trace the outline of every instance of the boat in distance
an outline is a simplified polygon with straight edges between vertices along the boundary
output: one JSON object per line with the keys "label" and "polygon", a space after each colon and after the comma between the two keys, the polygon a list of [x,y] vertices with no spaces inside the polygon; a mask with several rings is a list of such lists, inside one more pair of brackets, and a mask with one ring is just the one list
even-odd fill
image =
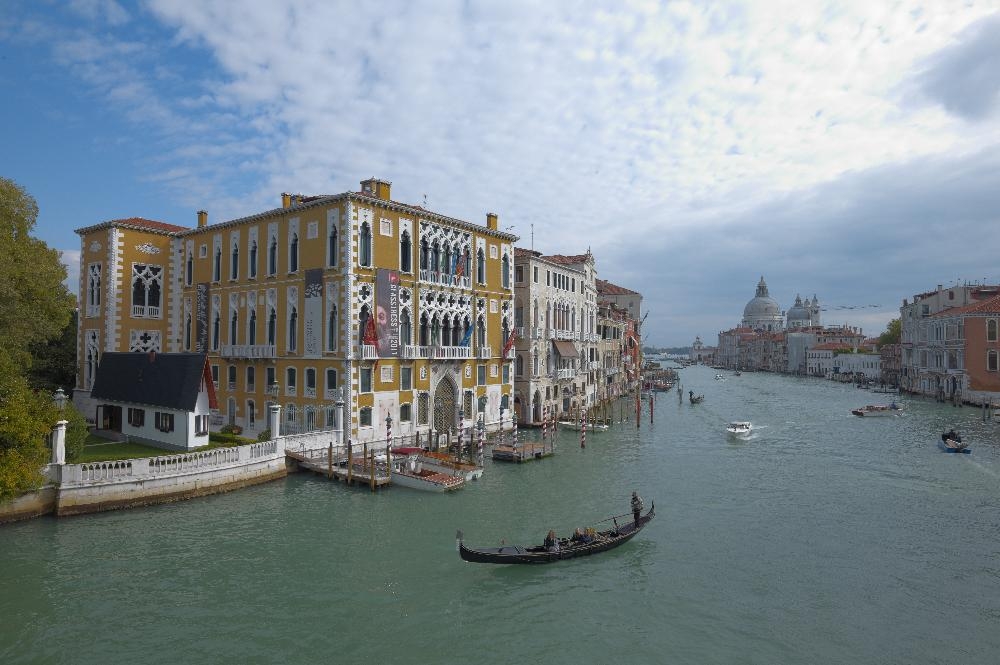
{"label": "boat in distance", "polygon": [[[475,563],[510,564],[543,564],[595,554],[615,548],[625,543],[642,530],[655,517],[655,502],[647,513],[639,518],[638,523],[629,518],[627,523],[596,533],[596,537],[590,542],[575,542],[570,539],[560,539],[558,548],[551,550],[542,545],[532,546],[508,545],[491,548],[469,548],[464,543],[462,532],[458,534],[460,555],[463,560]],[[631,518],[631,513],[626,516]]]}
{"label": "boat in distance", "polygon": [[898,415],[902,413],[902,408],[893,403],[889,405],[867,405],[851,411],[852,414],[859,417],[886,417]]}
{"label": "boat in distance", "polygon": [[968,446],[968,443],[962,441],[961,437],[953,431],[942,434],[938,444],[939,448],[946,453],[958,453],[971,454],[971,450]]}
{"label": "boat in distance", "polygon": [[600,432],[607,431],[610,429],[609,425],[601,422],[587,422],[586,424],[576,421],[558,421],[558,427],[578,431],[585,429],[588,431],[596,431]]}
{"label": "boat in distance", "polygon": [[749,437],[752,433],[752,423],[749,421],[735,421],[728,424],[726,428],[727,433],[731,436],[742,438]]}

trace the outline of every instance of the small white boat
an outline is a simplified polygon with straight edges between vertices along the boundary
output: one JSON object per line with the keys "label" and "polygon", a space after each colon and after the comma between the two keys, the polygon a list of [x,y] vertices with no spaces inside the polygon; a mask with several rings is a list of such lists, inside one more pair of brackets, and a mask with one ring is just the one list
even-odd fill
{"label": "small white boat", "polygon": [[716,374],[715,377],[716,380],[723,380],[726,378],[721,374]]}
{"label": "small white boat", "polygon": [[[579,431],[584,428],[582,423],[574,421],[558,421],[558,427]],[[588,421],[586,424],[586,431],[597,431],[602,432],[607,431],[611,428],[607,425],[602,423],[597,423]]]}
{"label": "small white boat", "polygon": [[402,486],[425,491],[440,492],[452,491],[463,487],[466,481],[464,475],[451,475],[425,467],[419,455],[408,455],[392,460],[391,477],[391,482]]}
{"label": "small white boat", "polygon": [[867,405],[851,411],[852,414],[859,417],[888,417],[898,415],[902,413],[902,408],[893,402],[891,405]]}
{"label": "small white boat", "polygon": [[740,438],[745,438],[750,436],[752,432],[752,423],[749,421],[733,421],[727,425],[726,430],[729,435]]}
{"label": "small white boat", "polygon": [[402,447],[393,449],[393,455],[415,455],[424,469],[454,476],[462,476],[466,482],[481,479],[484,468],[469,461],[461,461],[454,455],[444,452],[431,451],[416,447]]}

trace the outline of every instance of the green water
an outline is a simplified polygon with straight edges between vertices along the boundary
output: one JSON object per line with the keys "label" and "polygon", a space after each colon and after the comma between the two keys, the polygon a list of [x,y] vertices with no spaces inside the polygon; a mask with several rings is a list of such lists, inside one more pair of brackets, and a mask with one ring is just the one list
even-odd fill
{"label": "green water", "polygon": [[[855,419],[849,409],[886,397],[828,382],[752,373],[715,382],[713,369],[694,367],[681,370],[682,389],[707,394],[703,405],[678,404],[676,393],[660,394],[652,428],[644,402],[642,427],[590,435],[583,451],[576,432],[561,432],[556,457],[517,466],[488,463],[484,479],[455,494],[435,495],[397,488],[374,494],[304,474],[238,492],[163,506],[58,520],[47,518],[0,528],[0,663],[768,663],[995,663],[1000,661],[1000,452],[995,425],[981,423],[979,411],[903,397],[905,416],[889,419]],[[626,513],[632,489],[656,504],[657,519],[629,544],[600,556],[537,567],[466,564],[458,558],[454,536],[460,527],[471,545],[540,541],[550,527],[564,534],[614,513]],[[971,455],[945,455],[934,446],[938,433],[955,425],[975,447]],[[752,420],[757,431],[749,442],[728,441],[723,427],[730,420]]]}

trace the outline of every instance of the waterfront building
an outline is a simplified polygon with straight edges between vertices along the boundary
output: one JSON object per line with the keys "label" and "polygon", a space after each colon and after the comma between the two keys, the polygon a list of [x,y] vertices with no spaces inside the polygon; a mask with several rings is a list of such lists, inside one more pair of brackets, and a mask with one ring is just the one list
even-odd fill
{"label": "waterfront building", "polygon": [[282,195],[281,207],[209,226],[207,212],[199,211],[197,228],[189,228],[138,218],[109,221],[80,229],[82,306],[78,337],[79,373],[73,400],[88,414],[96,413],[91,388],[103,352],[206,352],[221,409],[210,422],[214,429],[228,423],[252,435],[265,429],[268,405],[283,406],[283,433],[340,427],[335,403],[343,398],[350,422],[344,427],[357,441],[385,440],[387,425],[395,436],[456,430],[460,411],[467,429],[481,420],[494,429],[512,401],[514,235],[499,230],[497,215],[489,213],[484,226],[391,200],[391,183],[374,178],[362,182],[360,191],[318,196]]}
{"label": "waterfront building", "polygon": [[698,335],[689,350],[688,358],[691,362],[711,365],[715,363],[715,347],[706,347]]}
{"label": "waterfront building", "polygon": [[625,349],[628,314],[611,303],[603,303],[598,309],[598,356],[600,364],[600,378],[602,382],[599,388],[599,398],[603,400],[614,399],[625,395],[628,391],[627,373],[625,371],[625,359],[628,355]]}
{"label": "waterfront building", "polygon": [[892,344],[883,344],[879,347],[879,351],[881,358],[881,371],[880,382],[887,386],[898,387],[900,378],[902,351],[902,346],[897,343]]}
{"label": "waterfront building", "polygon": [[[1000,294],[1000,286],[965,284],[945,288],[940,284],[934,290],[914,295],[912,300],[904,299],[900,310],[901,354],[899,383],[900,389],[909,392],[934,396],[939,399],[972,400],[972,393],[989,393],[988,383],[980,379],[976,383],[984,388],[975,391],[968,382],[966,371],[966,331],[961,327],[965,319],[959,310],[991,299]],[[958,318],[937,315],[954,309]],[[986,358],[975,358],[976,363]],[[967,389],[971,395],[964,395]],[[978,315],[972,318],[983,318]]]}
{"label": "waterfront building", "polygon": [[623,345],[621,350],[624,375],[622,385],[625,392],[638,390],[641,382],[641,371],[643,360],[640,328],[642,321],[641,310],[642,296],[637,292],[605,280],[597,279],[596,283],[598,302],[599,306],[611,306],[624,315]]}

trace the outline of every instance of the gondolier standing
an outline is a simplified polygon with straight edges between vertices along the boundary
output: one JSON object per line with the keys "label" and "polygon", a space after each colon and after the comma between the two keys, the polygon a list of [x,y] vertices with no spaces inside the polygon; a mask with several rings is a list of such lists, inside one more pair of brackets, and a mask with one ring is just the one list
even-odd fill
{"label": "gondolier standing", "polygon": [[632,491],[631,506],[636,527],[638,527],[640,515],[643,509],[643,500],[638,496],[636,491]]}

